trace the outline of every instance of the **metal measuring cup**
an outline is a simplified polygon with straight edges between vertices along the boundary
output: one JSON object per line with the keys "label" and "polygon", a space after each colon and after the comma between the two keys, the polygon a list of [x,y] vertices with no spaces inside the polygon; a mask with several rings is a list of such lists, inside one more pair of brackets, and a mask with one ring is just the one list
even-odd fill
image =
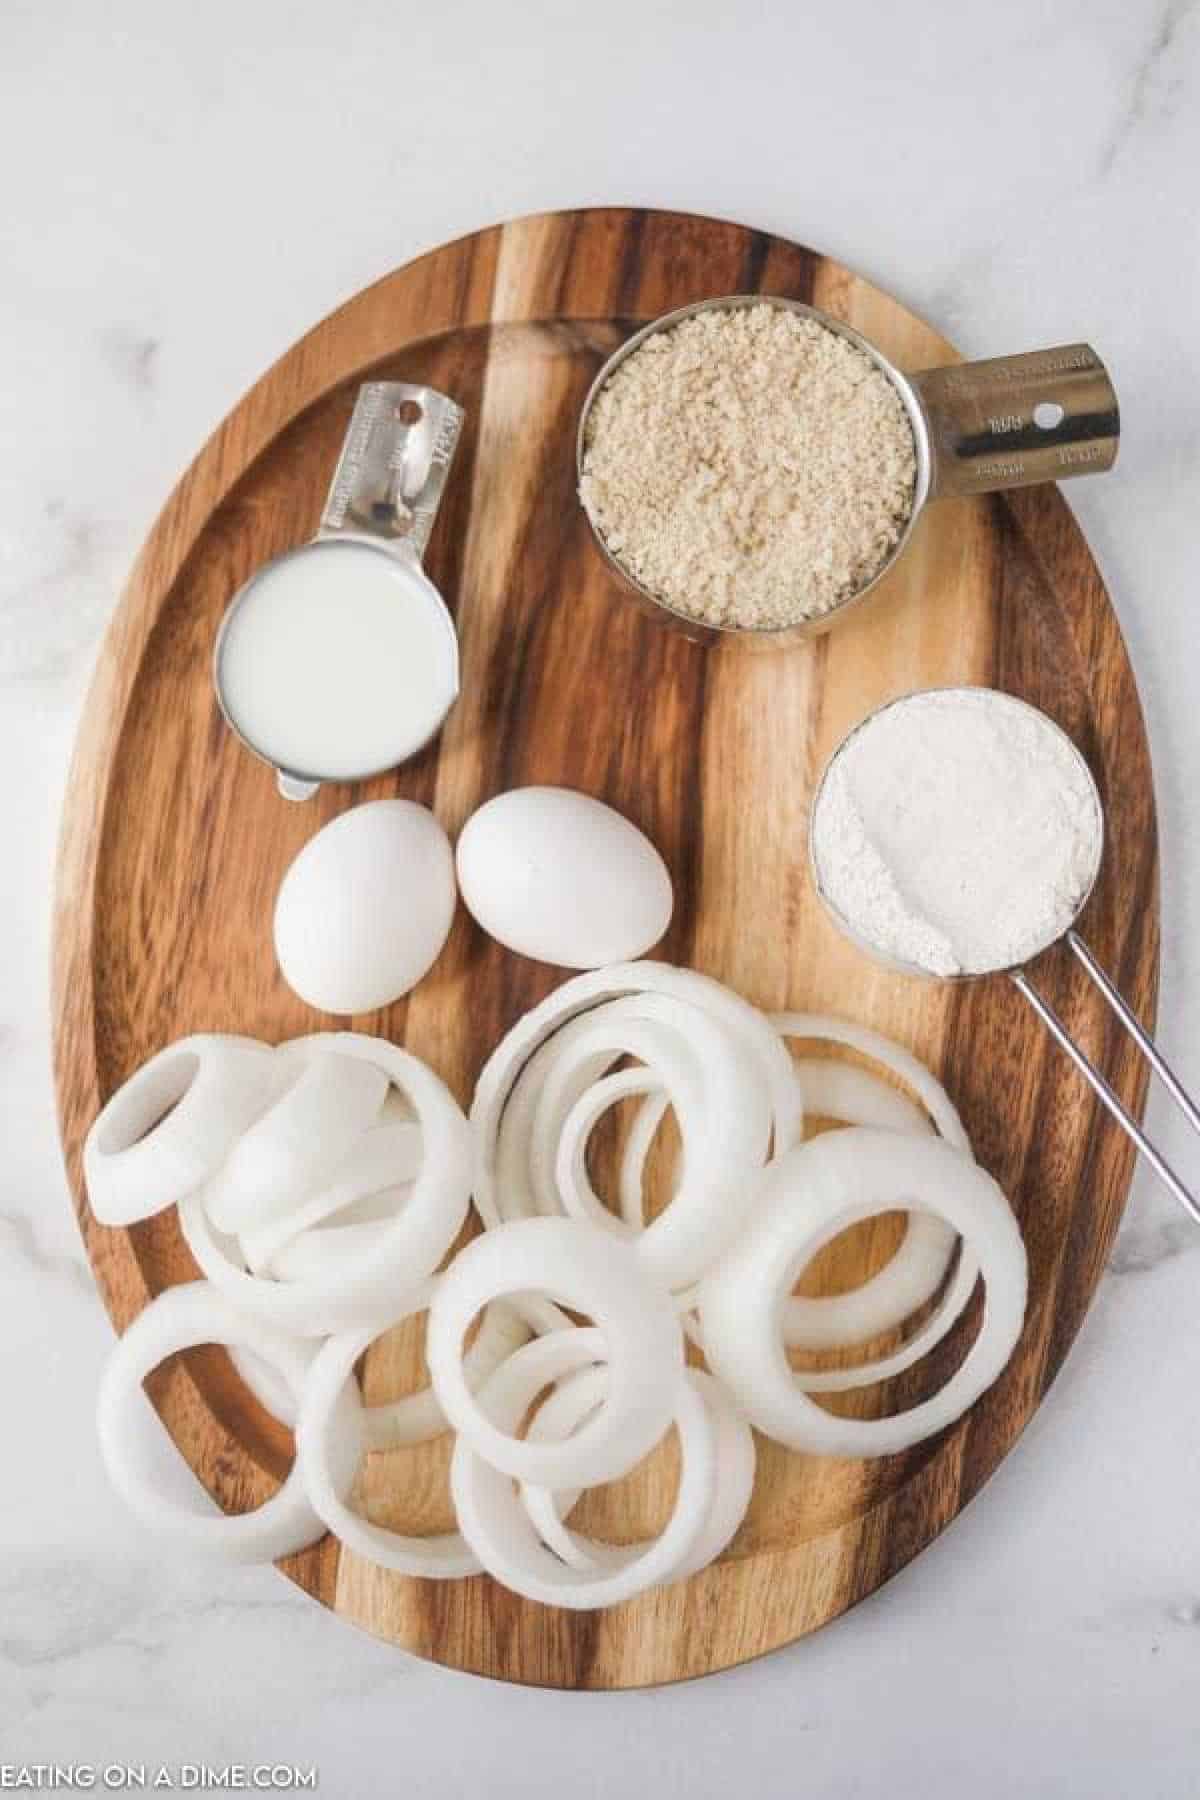
{"label": "metal measuring cup", "polygon": [[[236,593],[222,618],[214,649],[213,674],[217,700],[227,724],[247,749],[276,768],[279,791],[287,799],[306,800],[326,781],[356,781],[377,775],[417,752],[436,732],[457,695],[457,638],[452,617],[421,566],[466,415],[453,399],[431,387],[400,382],[376,382],[361,385],[314,539],[264,563]],[[380,765],[335,774],[310,766],[282,767],[267,747],[256,742],[249,722],[239,716],[230,694],[224,661],[233,622],[266,575],[308,556],[334,557],[347,544],[372,551],[421,585],[422,599],[443,615],[454,666],[454,690],[421,744],[412,744]]]}
{"label": "metal measuring cup", "polygon": [[1064,940],[1194,1129],[1200,1133],[1200,1110],[1075,928],[1094,890],[1102,859],[1104,832],[1104,813],[1099,790],[1085,758],[1065,732],[1037,708],[1013,695],[1003,695],[1006,702],[1024,707],[1062,739],[1093,798],[1099,830],[1094,867],[1067,926],[1033,949],[1022,965],[941,976],[917,964],[902,961],[868,941],[842,913],[824,888],[815,842],[815,826],[825,785],[852,741],[880,715],[932,692],[967,693],[991,690],[951,687],[925,690],[886,703],[869,714],[841,742],[825,766],[810,809],[809,860],[814,887],[829,916],[842,934],[878,963],[890,969],[929,980],[964,981],[1006,975],[1041,1020],[1104,1107],[1127,1134],[1174,1197],[1196,1221],[1200,1223],[1200,1202],[1151,1142],[1100,1071],[1072,1039],[1057,1013],[1033,985],[1028,972],[1029,964],[1053,944]]}
{"label": "metal measuring cup", "polygon": [[715,625],[692,618],[643,586],[608,546],[596,521],[584,506],[594,540],[611,569],[647,610],[699,641],[714,643],[738,640],[772,649],[828,630],[875,589],[906,549],[919,516],[928,501],[1007,490],[1107,471],[1116,461],[1120,429],[1117,396],[1103,363],[1090,346],[1081,343],[903,374],[875,345],[845,323],[806,303],[775,296],[736,295],[689,304],[662,316],[636,332],[605,362],[589,389],[581,411],[576,440],[577,481],[583,483],[591,412],[597,397],[616,371],[648,338],[702,312],[769,305],[808,317],[856,346],[889,379],[903,403],[913,434],[917,471],[911,512],[896,545],[871,579],[827,613],[780,628]]}

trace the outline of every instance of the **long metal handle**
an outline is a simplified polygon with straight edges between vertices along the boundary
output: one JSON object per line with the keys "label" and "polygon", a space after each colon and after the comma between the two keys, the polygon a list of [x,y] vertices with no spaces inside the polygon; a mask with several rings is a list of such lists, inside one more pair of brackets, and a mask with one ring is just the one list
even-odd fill
{"label": "long metal handle", "polygon": [[927,423],[931,455],[930,498],[1012,489],[1108,470],[1116,460],[1120,428],[1117,395],[1102,361],[1090,346],[1082,343],[927,370],[909,377]]}
{"label": "long metal handle", "polygon": [[[1032,985],[1024,971],[1017,971],[1010,977],[1096,1095],[1141,1152],[1167,1188],[1193,1219],[1200,1223],[1200,1202],[1148,1138],[1098,1069],[1077,1046],[1056,1013]],[[1200,1131],[1200,1110],[1086,945],[1072,929],[1067,935],[1069,946],[1120,1021],[1129,1032],[1195,1130]]]}

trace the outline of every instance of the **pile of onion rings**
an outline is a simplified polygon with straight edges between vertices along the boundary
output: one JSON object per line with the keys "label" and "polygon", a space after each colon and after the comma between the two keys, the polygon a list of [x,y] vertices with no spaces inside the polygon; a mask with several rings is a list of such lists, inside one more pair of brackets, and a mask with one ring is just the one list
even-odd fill
{"label": "pile of onion rings", "polygon": [[[571,1608],[605,1607],[700,1571],[731,1543],[753,1498],[756,1430],[803,1454],[851,1457],[890,1455],[952,1425],[1001,1373],[1022,1330],[1026,1297],[1025,1247],[1005,1195],[978,1164],[946,1090],[909,1052],[861,1026],[799,1013],[770,1018],[710,978],[653,961],[611,967],[571,979],[515,1024],[481,1071],[468,1119],[429,1067],[383,1040],[334,1032],[270,1048],[243,1038],[191,1037],[154,1057],[105,1105],[84,1146],[91,1209],[102,1223],[127,1226],[173,1204],[203,1279],[159,1295],[117,1344],[101,1379],[101,1449],[115,1484],[147,1523],[196,1549],[237,1560],[273,1560],[333,1531],[354,1554],[410,1577],[449,1579],[482,1571],[537,1602]],[[189,1512],[163,1496],[138,1462],[133,1419],[144,1377],[164,1358],[199,1343],[225,1344],[261,1403],[295,1429],[296,1461],[281,1490],[254,1513]],[[454,1432],[450,1485],[458,1529],[435,1536],[405,1535],[368,1520],[354,1500],[364,1456]],[[620,1545],[585,1536],[567,1522],[585,1489],[623,1477],[674,1431],[681,1470],[671,1515],[657,1538]],[[914,1366],[955,1326],[982,1280],[982,1324],[959,1366],[937,1393],[902,1412],[867,1419],[835,1416],[813,1396],[878,1383]],[[812,1297],[793,1291],[812,1258],[850,1226],[895,1210],[908,1215],[900,1246],[877,1272],[848,1293]],[[356,1370],[373,1342],[397,1323],[426,1314],[427,1390],[368,1406]],[[595,1187],[588,1147],[607,1112],[632,1102],[610,1207]],[[646,1165],[669,1112],[679,1140],[665,1205],[650,1209]],[[788,1354],[859,1348],[851,1366],[794,1368]],[[482,1233],[450,1256],[473,1201]],[[841,1123],[805,1140],[805,1117]],[[794,1060],[787,1040],[823,1048]]]}

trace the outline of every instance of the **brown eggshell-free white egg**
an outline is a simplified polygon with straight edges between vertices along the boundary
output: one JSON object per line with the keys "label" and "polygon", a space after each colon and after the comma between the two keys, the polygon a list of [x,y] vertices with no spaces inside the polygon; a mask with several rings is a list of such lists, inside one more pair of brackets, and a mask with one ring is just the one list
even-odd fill
{"label": "brown eggshell-free white egg", "polygon": [[280,886],[274,916],[275,950],[282,973],[295,992],[316,1009],[342,1015],[373,1011],[404,995],[426,974],[443,947],[452,921],[456,897],[453,853],[444,829],[425,807],[394,798],[366,803],[339,815],[315,835],[295,857]]}
{"label": "brown eggshell-free white egg", "polygon": [[673,909],[672,881],[661,855],[645,835],[619,812],[590,796],[565,788],[530,786],[498,795],[478,810],[462,829],[456,852],[459,885],[466,906],[483,929],[502,944],[530,958],[583,970],[637,958],[653,946],[666,931]]}

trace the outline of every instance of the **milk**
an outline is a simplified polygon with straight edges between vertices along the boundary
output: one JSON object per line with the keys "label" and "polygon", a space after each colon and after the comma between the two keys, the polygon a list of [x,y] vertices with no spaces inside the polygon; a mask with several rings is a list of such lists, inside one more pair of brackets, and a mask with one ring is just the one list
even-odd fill
{"label": "milk", "polygon": [[249,745],[283,771],[348,780],[388,768],[416,752],[436,731],[458,692],[458,650],[453,624],[440,597],[414,558],[350,540],[317,541],[264,567],[246,587],[226,620],[217,649],[217,685],[227,716]]}

